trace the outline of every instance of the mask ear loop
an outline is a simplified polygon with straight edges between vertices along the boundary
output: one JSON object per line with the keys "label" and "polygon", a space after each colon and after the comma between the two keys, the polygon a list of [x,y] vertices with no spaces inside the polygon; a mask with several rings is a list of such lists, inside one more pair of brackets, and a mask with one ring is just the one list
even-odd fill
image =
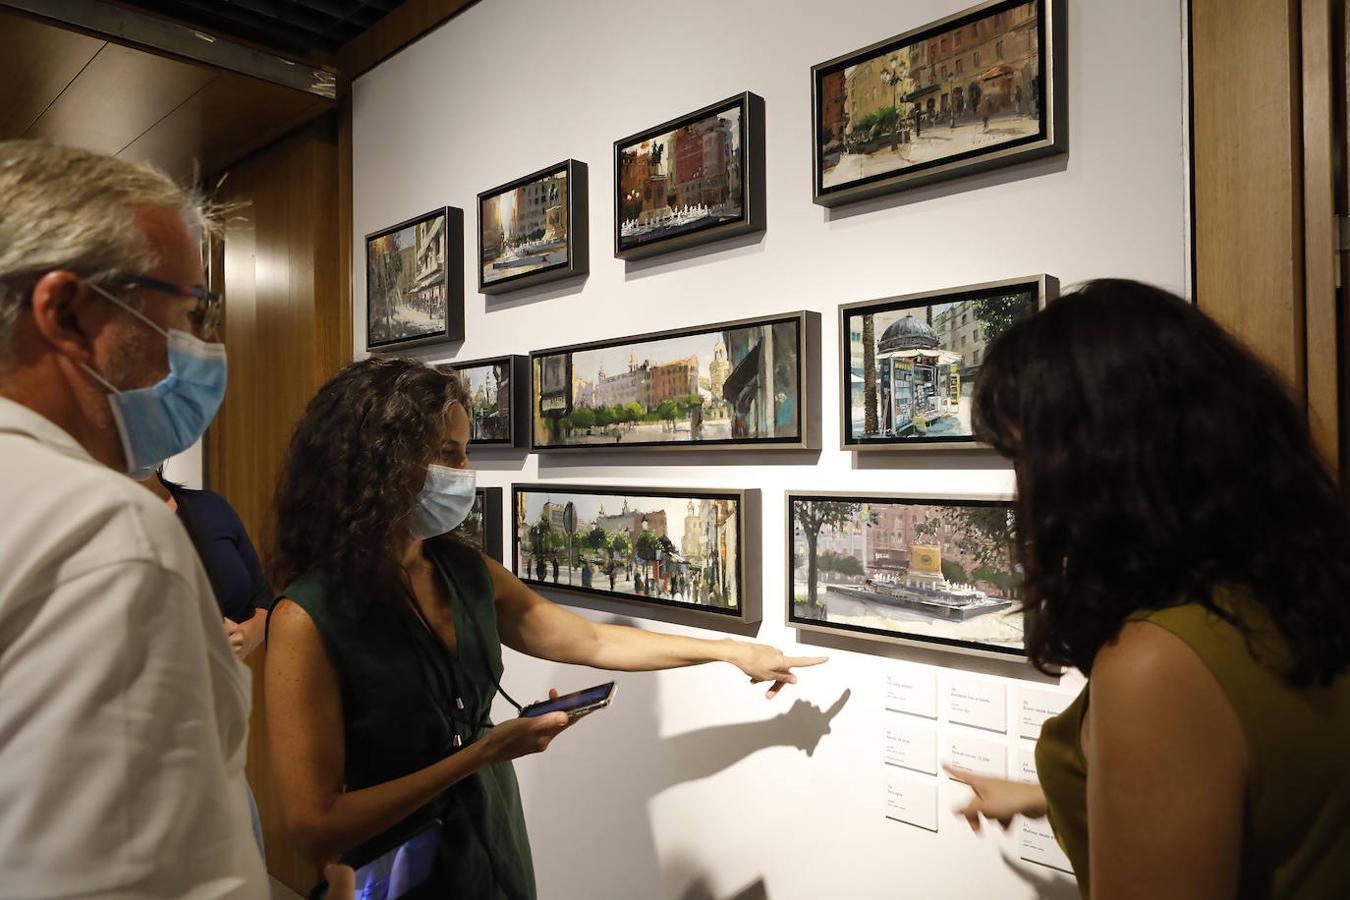
{"label": "mask ear loop", "polygon": [[157,324],[141,312],[123,301],[115,297],[109,292],[91,280],[85,280],[86,285],[109,301],[135,317],[167,339],[169,336],[168,331]]}

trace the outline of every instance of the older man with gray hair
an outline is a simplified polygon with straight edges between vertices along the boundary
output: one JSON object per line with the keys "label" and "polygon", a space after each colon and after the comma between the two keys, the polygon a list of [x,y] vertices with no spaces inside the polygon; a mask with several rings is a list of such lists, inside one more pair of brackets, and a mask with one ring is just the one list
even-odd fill
{"label": "older man with gray hair", "polygon": [[197,440],[214,416],[226,386],[224,349],[208,340],[219,315],[219,298],[206,290],[198,236],[211,219],[197,199],[154,169],[83,151],[28,141],[0,142],[0,580],[0,893],[7,897],[266,897],[267,879],[251,832],[243,773],[250,701],[250,676],[231,651],[206,575],[174,513],[132,480]]}

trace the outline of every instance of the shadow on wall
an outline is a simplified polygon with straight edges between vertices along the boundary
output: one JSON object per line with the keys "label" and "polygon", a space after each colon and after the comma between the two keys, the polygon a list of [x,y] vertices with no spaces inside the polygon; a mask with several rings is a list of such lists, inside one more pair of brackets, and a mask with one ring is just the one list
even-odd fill
{"label": "shadow on wall", "polygon": [[723,897],[713,892],[705,877],[700,876],[679,896],[679,900],[769,900],[769,895],[762,879],[758,879],[743,889],[734,894]]}
{"label": "shadow on wall", "polygon": [[[648,805],[664,791],[720,773],[764,749],[788,746],[810,757],[830,730],[831,723],[851,698],[847,689],[827,709],[797,698],[787,710],[763,719],[694,730],[666,738],[659,733],[657,680],[650,672],[619,675],[620,687],[612,707],[581,720],[541,755],[518,761],[526,810],[531,831],[540,897],[549,900],[580,900],[593,897],[669,897],[675,900],[723,900],[710,889],[711,881],[699,861],[671,859],[669,847],[659,854]],[[761,877],[728,900],[767,900],[768,892]],[[574,690],[577,671],[561,667],[554,673],[559,691]],[[732,681],[742,676],[727,672]]]}
{"label": "shadow on wall", "polygon": [[1047,868],[1040,867],[1020,861],[1005,851],[1001,855],[1006,866],[1020,879],[1035,891],[1038,900],[1077,900],[1080,896],[1075,877]]}

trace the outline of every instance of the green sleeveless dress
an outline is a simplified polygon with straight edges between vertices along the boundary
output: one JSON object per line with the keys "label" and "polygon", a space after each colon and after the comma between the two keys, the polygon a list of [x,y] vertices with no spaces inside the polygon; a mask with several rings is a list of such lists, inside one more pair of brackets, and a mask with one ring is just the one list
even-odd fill
{"label": "green sleeveless dress", "polygon": [[[503,666],[491,577],[478,551],[447,538],[434,542],[431,557],[449,592],[458,647],[455,655],[426,627],[411,608],[382,603],[363,603],[320,573],[306,574],[282,592],[307,612],[322,637],[339,676],[345,734],[345,790],[355,791],[402,777],[433,764],[453,751],[456,732],[464,747],[483,735]],[[396,846],[434,820],[441,821],[438,870],[414,897],[532,900],[536,895],[532,860],[516,776],[510,762],[490,766],[460,781],[403,822],[343,855],[343,861],[357,866]]]}
{"label": "green sleeveless dress", "polygon": [[[1296,688],[1281,675],[1289,663],[1289,647],[1262,606],[1241,592],[1216,591],[1216,603],[1243,623],[1248,634],[1196,603],[1131,616],[1164,628],[1184,641],[1209,668],[1238,716],[1251,756],[1252,772],[1248,788],[1238,897],[1311,900],[1344,900],[1350,896],[1350,676],[1343,675],[1326,687]],[[1045,722],[1036,749],[1037,770],[1047,800],[1049,820],[1078,877],[1082,897],[1089,898],[1088,815],[1086,797],[1087,763],[1080,743],[1090,683],[1066,710]]]}

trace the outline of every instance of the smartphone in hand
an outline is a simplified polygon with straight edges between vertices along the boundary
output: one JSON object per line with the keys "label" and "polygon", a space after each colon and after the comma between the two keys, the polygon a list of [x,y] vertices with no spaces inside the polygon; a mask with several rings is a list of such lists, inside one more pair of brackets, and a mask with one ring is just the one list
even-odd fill
{"label": "smartphone in hand", "polygon": [[559,711],[567,712],[570,718],[575,719],[610,705],[616,690],[616,683],[611,681],[606,683],[557,697],[557,698],[531,704],[523,708],[520,714],[523,717],[532,717]]}

